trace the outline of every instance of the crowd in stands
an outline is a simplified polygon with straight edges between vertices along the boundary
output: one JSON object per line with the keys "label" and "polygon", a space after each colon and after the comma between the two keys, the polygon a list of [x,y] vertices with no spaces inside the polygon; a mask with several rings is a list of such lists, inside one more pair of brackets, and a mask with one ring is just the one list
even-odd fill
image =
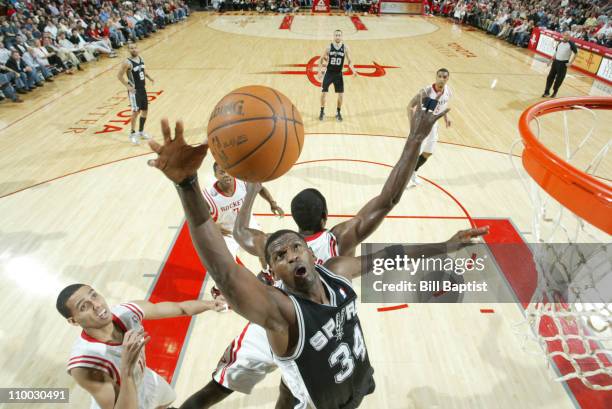
{"label": "crowd in stands", "polygon": [[95,0],[87,2],[72,0],[0,0],[0,100],[9,99],[15,102],[24,102],[18,94],[26,94],[43,85],[62,73],[72,75],[75,71],[83,69],[84,64],[105,55],[111,58],[116,57],[116,50],[131,42],[135,42],[147,37],[171,24],[184,20],[189,14],[189,8],[183,0],[145,0],[118,2]]}
{"label": "crowd in stands", "polygon": [[[262,13],[267,12],[290,13],[297,13],[301,8],[308,9],[312,8],[313,0],[212,0],[212,6],[214,10],[219,12],[230,11],[256,11]],[[329,5],[333,8],[339,8],[347,13],[356,12],[372,12],[372,8],[376,6],[379,0],[331,0]]]}
{"label": "crowd in stands", "polygon": [[571,38],[589,41],[605,47],[612,47],[612,3],[608,0],[453,0],[425,0],[425,12],[429,14],[440,15],[453,18],[457,23],[465,23],[484,30],[488,33],[518,46],[527,47],[533,28],[538,27],[560,32],[570,31]]}

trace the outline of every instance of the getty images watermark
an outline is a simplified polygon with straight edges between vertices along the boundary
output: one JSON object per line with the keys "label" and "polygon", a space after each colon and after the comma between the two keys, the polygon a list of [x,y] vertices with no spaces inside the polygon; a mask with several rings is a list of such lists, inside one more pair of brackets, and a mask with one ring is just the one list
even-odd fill
{"label": "getty images watermark", "polygon": [[[373,282],[374,291],[407,291],[411,292],[422,291],[451,291],[459,293],[478,291],[487,291],[487,281],[480,281],[460,282],[456,279],[453,279],[453,275],[462,276],[467,272],[477,271],[482,272],[485,268],[484,259],[475,255],[468,258],[459,257],[455,258],[446,257],[442,258],[421,256],[416,258],[405,255],[397,255],[392,258],[373,258],[371,272],[377,276],[381,276],[386,272],[392,271],[397,272],[403,271],[414,277],[420,272],[430,273],[443,272],[443,274],[425,275],[418,275],[419,280],[403,280],[398,283],[385,283],[382,278]],[[444,277],[446,274],[447,278],[440,280],[439,276]]]}
{"label": "getty images watermark", "polygon": [[569,302],[592,303],[612,303],[612,248],[611,244],[591,243],[566,244],[526,243],[472,244],[457,251],[451,251],[443,244],[381,244],[371,243],[361,245],[362,263],[361,301],[367,303],[401,302],[406,303],[501,303],[529,303],[535,293],[544,291],[551,296]]}
{"label": "getty images watermark", "polygon": [[[486,273],[491,262],[488,252],[473,251],[473,246],[451,254],[446,253],[445,248],[433,249],[420,244],[376,244],[370,243],[362,245],[362,255],[368,254],[361,266],[363,270],[361,288],[362,302],[409,302],[413,303],[424,302],[440,302],[449,303],[470,301],[493,301],[494,297],[491,292],[491,283]],[[406,253],[401,249],[412,249]]]}

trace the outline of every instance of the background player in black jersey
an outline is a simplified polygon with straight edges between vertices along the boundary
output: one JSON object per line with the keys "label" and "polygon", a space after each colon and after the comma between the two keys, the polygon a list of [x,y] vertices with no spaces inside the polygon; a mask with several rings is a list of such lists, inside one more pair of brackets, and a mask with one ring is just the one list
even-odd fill
{"label": "background player in black jersey", "polygon": [[[139,144],[139,137],[150,140],[150,136],[144,132],[144,127],[148,111],[148,102],[147,93],[145,87],[145,78],[149,79],[154,84],[154,79],[146,73],[143,59],[139,55],[139,51],[135,43],[131,43],[128,47],[130,55],[122,65],[118,74],[119,81],[127,88],[130,104],[132,110],[130,140],[135,145]],[[136,120],[140,114],[139,127],[139,132],[135,131]]]}
{"label": "background player in black jersey", "polygon": [[[334,42],[327,47],[319,60],[317,78],[320,81],[324,72],[322,83],[321,106],[319,119],[323,120],[325,115],[324,113],[326,96],[330,85],[334,84],[334,89],[338,96],[336,119],[342,122],[341,108],[343,100],[344,86],[343,76],[344,62],[345,58],[353,76],[357,75],[351,61],[349,50],[348,46],[342,42],[342,30],[335,30],[334,35]],[[325,70],[322,66],[325,61],[327,64]]]}
{"label": "background player in black jersey", "polygon": [[[236,264],[211,216],[197,179],[197,172],[208,150],[208,143],[195,147],[188,146],[184,140],[182,121],[176,123],[174,140],[167,120],[162,120],[163,146],[153,141],[148,143],[159,156],[148,163],[156,167],[175,183],[186,215],[194,245],[203,263],[235,311],[249,320],[265,328],[271,348],[283,370],[283,376],[294,397],[306,405],[306,395],[297,390],[294,381],[297,374],[308,392],[309,399],[319,407],[328,409],[357,407],[365,395],[373,391],[373,370],[369,363],[355,307],[356,296],[349,281],[361,273],[361,261],[353,257],[334,257],[323,266],[315,266],[313,256],[301,235],[291,231],[280,231],[271,235],[266,244],[265,253],[270,269],[283,284],[286,291],[264,285],[244,266]],[[441,116],[419,110],[412,119],[409,139],[414,142],[414,155],[418,155],[418,146]],[[319,325],[336,317],[332,335],[320,334]],[[396,203],[401,193],[388,198],[389,202]],[[471,237],[463,237],[467,243]]]}

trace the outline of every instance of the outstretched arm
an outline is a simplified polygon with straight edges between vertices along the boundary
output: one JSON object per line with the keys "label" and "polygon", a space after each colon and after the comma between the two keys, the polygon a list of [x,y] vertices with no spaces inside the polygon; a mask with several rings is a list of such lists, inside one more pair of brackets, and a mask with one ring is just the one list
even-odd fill
{"label": "outstretched arm", "polygon": [[325,264],[326,267],[335,273],[341,275],[350,280],[357,277],[366,272],[372,271],[374,259],[393,259],[397,256],[403,257],[405,255],[410,259],[424,257],[426,258],[455,252],[464,247],[475,243],[478,238],[488,233],[490,227],[486,227],[468,229],[459,231],[448,240],[444,242],[436,243],[426,243],[422,244],[389,246],[371,254],[366,254],[359,257],[354,257],[340,256],[329,259]]}
{"label": "outstretched arm", "polygon": [[152,303],[144,300],[142,301],[133,301],[143,310],[145,319],[157,319],[170,318],[184,316],[193,316],[209,310],[221,311],[225,309],[225,304],[221,301],[217,301],[191,300],[179,302],[168,302]]}
{"label": "outstretched arm", "polygon": [[240,246],[249,253],[260,258],[265,258],[265,244],[268,236],[264,232],[249,227],[253,204],[257,195],[262,187],[260,183],[247,183],[247,193],[234,225],[233,236]]}
{"label": "outstretched arm", "polygon": [[425,99],[426,95],[424,90],[422,89],[421,89],[418,94],[413,97],[409,103],[407,107],[407,113],[409,120],[412,120],[412,117],[416,109],[419,105],[420,102]]}
{"label": "outstretched arm", "polygon": [[168,121],[162,119],[163,146],[151,140],[149,145],[159,156],[155,159],[149,161],[149,165],[159,169],[177,185],[177,190],[183,206],[193,242],[201,260],[234,310],[247,319],[258,324],[271,331],[280,332],[286,331],[291,314],[296,314],[289,299],[279,291],[260,282],[256,278],[249,270],[235,262],[226,245],[221,233],[211,218],[210,212],[197,179],[197,172],[207,152],[208,147],[207,143],[194,147],[187,145],[183,137],[183,123],[178,121],[175,128],[175,138],[172,137]]}
{"label": "outstretched arm", "polygon": [[435,122],[449,111],[446,110],[436,115],[429,111],[420,109],[420,103],[411,119],[410,133],[407,139],[400,157],[385,183],[379,195],[370,200],[354,217],[333,227],[332,231],[337,238],[340,255],[353,255],[356,246],[376,230],[385,217],[399,201],[415,168],[419,154],[422,141],[428,136]]}
{"label": "outstretched arm", "polygon": [[273,198],[270,192],[267,188],[262,186],[260,191],[259,193],[262,198],[267,201],[270,206],[271,210],[272,213],[275,214],[280,217],[284,217],[284,213],[283,209],[279,206]]}

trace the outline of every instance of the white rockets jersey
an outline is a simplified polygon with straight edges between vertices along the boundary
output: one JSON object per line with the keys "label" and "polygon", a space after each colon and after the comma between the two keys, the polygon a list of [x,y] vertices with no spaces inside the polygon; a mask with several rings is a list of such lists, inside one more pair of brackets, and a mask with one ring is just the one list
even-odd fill
{"label": "white rockets jersey", "polygon": [[315,264],[323,264],[330,258],[338,256],[338,247],[336,239],[332,232],[328,230],[324,230],[311,236],[304,237],[305,240],[308,246],[313,252],[316,258]]}
{"label": "white rockets jersey", "polygon": [[450,98],[452,95],[452,91],[447,84],[442,91],[443,92],[439,92],[434,89],[434,83],[433,85],[428,86],[423,89],[429,98],[434,99],[438,101],[438,103],[434,111],[434,114],[438,114],[447,108],[449,103]]}
{"label": "white rockets jersey", "polygon": [[[117,385],[121,384],[120,372],[121,356],[123,346],[120,344],[102,342],[90,336],[84,330],[73,346],[68,363],[67,368],[68,374],[73,369],[79,367],[93,368],[101,371],[109,375]],[[115,306],[111,308],[112,318],[114,323],[125,332],[132,329],[143,329],[142,322],[144,316],[144,312],[140,307],[133,303],[126,303]],[[138,363],[134,367],[134,380],[138,388],[141,387],[146,365],[146,361],[143,347]]]}
{"label": "white rockets jersey", "polygon": [[246,182],[234,178],[235,189],[233,196],[227,196],[218,189],[216,181],[211,187],[204,189],[204,196],[210,208],[213,219],[225,229],[232,231],[237,217],[246,195]]}

